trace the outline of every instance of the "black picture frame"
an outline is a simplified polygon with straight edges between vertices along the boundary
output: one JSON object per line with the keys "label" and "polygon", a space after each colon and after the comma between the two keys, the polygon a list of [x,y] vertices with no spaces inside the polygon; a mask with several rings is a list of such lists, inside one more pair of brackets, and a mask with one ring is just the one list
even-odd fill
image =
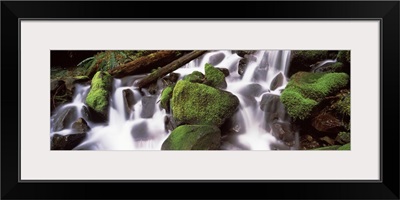
{"label": "black picture frame", "polygon": [[[155,2],[121,1],[112,2],[100,1],[58,1],[1,1],[1,8],[1,126],[1,199],[117,199],[121,198],[136,199],[201,199],[205,198],[244,199],[256,198],[267,199],[399,199],[399,58],[399,1],[391,1],[256,1],[252,2],[228,1],[213,2],[209,1],[200,2],[166,1]],[[381,181],[359,181],[355,182],[337,181],[333,182],[319,181],[159,181],[144,181],[140,182],[122,181],[97,182],[93,181],[19,182],[19,154],[20,108],[19,51],[19,19],[70,19],[74,20],[85,19],[164,19],[185,20],[189,19],[204,20],[222,19],[227,20],[306,19],[310,20],[331,19],[339,20],[360,19],[377,19],[381,20],[381,111]],[[146,189],[155,190],[149,194]],[[154,11],[154,7],[162,8]]]}

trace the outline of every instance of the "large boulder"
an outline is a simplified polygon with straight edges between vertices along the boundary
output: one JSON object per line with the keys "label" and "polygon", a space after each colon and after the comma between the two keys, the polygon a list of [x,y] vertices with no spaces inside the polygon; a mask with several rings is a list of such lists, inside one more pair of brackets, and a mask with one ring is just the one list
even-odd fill
{"label": "large boulder", "polygon": [[190,81],[180,80],[177,83],[173,91],[173,95],[171,102],[173,116],[178,124],[190,124],[213,125],[220,126],[229,118],[234,114],[239,104],[239,100],[236,96],[229,92],[221,90],[202,84],[188,82]]}
{"label": "large boulder", "polygon": [[282,92],[281,97],[281,101],[287,109],[288,114],[292,117],[296,119],[304,119],[308,118],[313,108],[321,101],[326,97],[331,94],[338,91],[347,85],[349,81],[349,75],[345,73],[318,73],[302,72],[298,72],[292,76],[284,91]]}
{"label": "large boulder", "polygon": [[100,71],[98,71],[94,76],[92,79],[91,84],[90,92],[88,94],[86,98],[86,103],[97,115],[101,120],[105,120],[108,118],[109,98],[111,92],[112,84],[112,78],[110,74],[106,72]]}
{"label": "large boulder", "polygon": [[220,144],[221,136],[220,130],[215,126],[201,125],[183,125],[178,127],[174,130],[172,132],[162,145],[162,150],[215,150],[219,149]]}

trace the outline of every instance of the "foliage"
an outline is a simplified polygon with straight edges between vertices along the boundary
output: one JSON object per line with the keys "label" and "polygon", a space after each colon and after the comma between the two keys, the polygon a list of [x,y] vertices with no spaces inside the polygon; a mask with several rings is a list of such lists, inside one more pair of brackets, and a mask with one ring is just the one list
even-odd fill
{"label": "foliage", "polygon": [[346,144],[338,148],[338,150],[351,150],[351,146],[349,142],[348,144]]}

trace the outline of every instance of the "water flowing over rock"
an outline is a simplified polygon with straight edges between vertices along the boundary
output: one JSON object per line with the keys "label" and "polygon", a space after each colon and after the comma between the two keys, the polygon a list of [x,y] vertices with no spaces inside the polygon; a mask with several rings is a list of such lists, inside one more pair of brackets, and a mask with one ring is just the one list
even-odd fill
{"label": "water flowing over rock", "polygon": [[57,113],[53,118],[54,120],[53,125],[54,123],[53,130],[54,131],[60,131],[66,128],[67,128],[73,123],[77,116],[77,112],[75,107],[64,107],[66,108],[61,108],[61,110],[57,112]]}
{"label": "water flowing over rock", "polygon": [[[306,72],[301,72],[289,79],[288,75],[290,58],[293,58],[291,51],[280,50],[240,51],[209,51],[175,70],[159,76],[145,87],[139,87],[137,84],[150,74],[138,74],[117,78],[112,78],[104,72],[99,72],[92,80],[91,87],[84,83],[74,83],[75,91],[72,101],[55,110],[51,122],[52,132],[50,136],[52,149],[128,150],[173,150],[177,149],[188,150],[291,150],[299,148],[300,141],[307,140],[306,134],[312,134],[312,138],[307,148],[324,147],[318,143],[321,137],[311,133],[299,134],[288,112],[307,113],[297,107],[310,99],[311,109],[322,99],[327,98],[327,94],[348,83],[349,77],[344,74],[336,75],[314,85],[324,86],[329,85],[328,90],[321,93],[303,82],[299,87],[298,81],[302,82]],[[331,137],[339,147],[346,144],[349,138],[343,133],[340,138]],[[341,110],[348,119],[349,106],[347,103]],[[62,83],[53,82],[52,92]],[[101,120],[97,119],[99,113],[106,117]],[[311,130],[311,120],[318,115],[313,115],[308,122]],[[309,97],[303,93],[303,89],[310,93]],[[312,82],[322,77],[305,82]],[[322,121],[315,126],[320,127],[320,123],[327,121]]]}
{"label": "water flowing over rock", "polygon": [[217,150],[220,145],[220,140],[221,138],[220,131],[217,126],[197,125],[183,125],[176,128],[164,142],[161,149],[164,150]]}

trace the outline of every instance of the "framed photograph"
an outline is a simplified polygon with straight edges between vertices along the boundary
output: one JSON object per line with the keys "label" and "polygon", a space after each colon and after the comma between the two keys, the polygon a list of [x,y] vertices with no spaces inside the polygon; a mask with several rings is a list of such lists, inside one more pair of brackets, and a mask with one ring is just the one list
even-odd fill
{"label": "framed photograph", "polygon": [[[168,198],[200,198],[337,199],[399,199],[399,7],[399,1],[376,2],[372,1],[328,1],[186,2],[142,2],[136,1],[100,2],[22,2],[2,1],[1,6],[2,27],[1,42],[2,103],[1,160],[1,199],[30,199],[137,198],[141,199]],[[152,193],[140,192],[146,189],[157,190]]]}

